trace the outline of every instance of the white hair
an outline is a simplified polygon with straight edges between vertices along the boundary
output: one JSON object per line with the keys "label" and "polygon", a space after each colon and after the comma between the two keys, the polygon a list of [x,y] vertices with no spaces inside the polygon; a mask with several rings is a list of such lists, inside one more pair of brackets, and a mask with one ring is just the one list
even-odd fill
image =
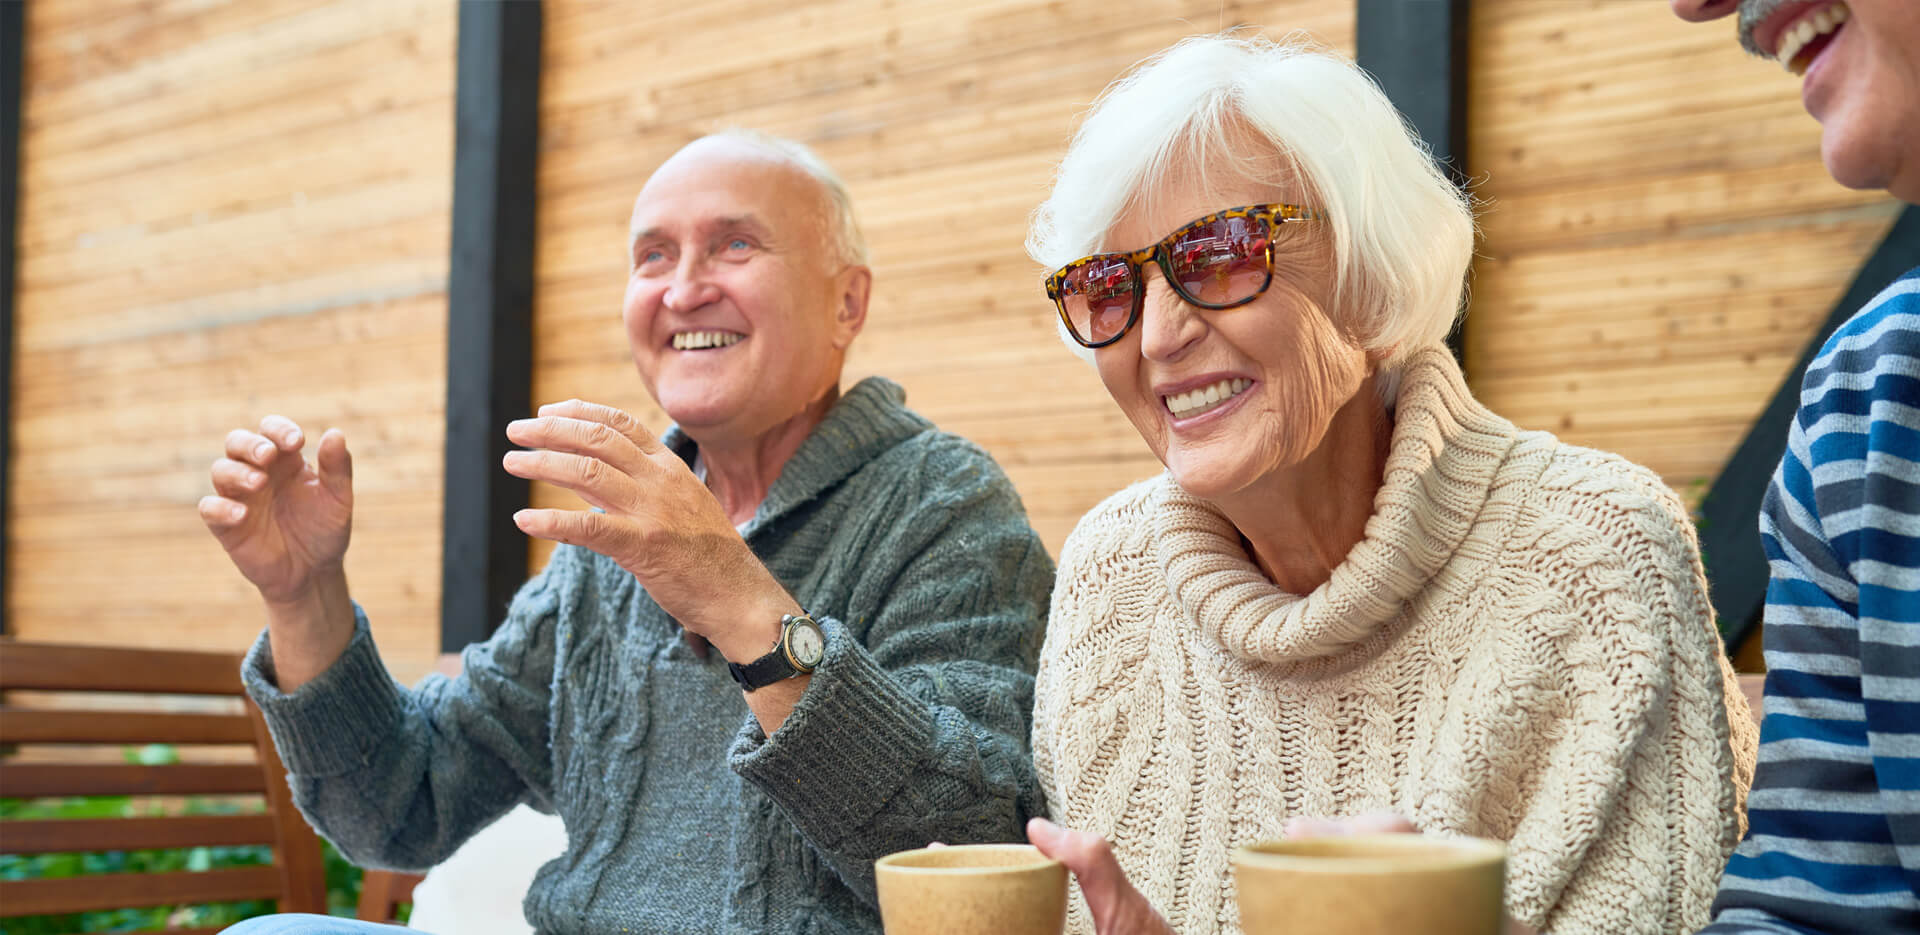
{"label": "white hair", "polygon": [[[1384,353],[1383,393],[1393,400],[1399,367],[1416,349],[1443,341],[1460,314],[1475,228],[1469,198],[1445,176],[1419,138],[1373,81],[1351,61],[1294,36],[1284,41],[1227,33],[1187,38],[1147,60],[1105,90],[1092,106],[1056,171],[1052,192],[1034,213],[1027,245],[1030,255],[1050,270],[1089,254],[1141,245],[1104,243],[1115,224],[1157,190],[1206,183],[1205,167],[1222,164],[1257,184],[1296,188],[1327,216],[1335,258],[1334,322],[1367,349]],[[1093,356],[1061,330],[1063,339],[1088,362]],[[1179,167],[1194,167],[1202,177],[1180,176]]]}
{"label": "white hair", "polygon": [[842,180],[828,164],[804,144],[757,130],[742,128],[726,128],[711,134],[708,138],[728,139],[748,144],[804,172],[818,183],[826,197],[828,232],[836,258],[847,265],[862,266],[869,264],[869,253],[864,236],[857,222],[851,198]]}

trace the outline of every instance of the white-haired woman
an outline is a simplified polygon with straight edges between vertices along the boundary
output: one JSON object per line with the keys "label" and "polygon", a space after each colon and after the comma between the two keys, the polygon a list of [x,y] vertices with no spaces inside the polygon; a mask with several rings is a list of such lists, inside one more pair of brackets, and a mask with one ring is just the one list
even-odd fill
{"label": "white-haired woman", "polygon": [[1473,240],[1472,212],[1376,87],[1345,58],[1250,37],[1186,39],[1107,90],[1076,135],[1030,237],[1070,345],[1088,360],[1167,471],[1110,497],[1082,520],[1063,549],[1038,680],[1033,752],[1057,822],[1030,826],[1035,843],[1069,863],[1086,898],[1072,909],[1072,931],[1237,932],[1228,850],[1261,839],[1359,826],[1495,838],[1509,842],[1508,914],[1520,926],[1561,933],[1684,933],[1706,922],[1717,879],[1741,832],[1755,733],[1714,628],[1695,537],[1682,503],[1650,470],[1517,427],[1476,403],[1442,340],[1456,321]]}

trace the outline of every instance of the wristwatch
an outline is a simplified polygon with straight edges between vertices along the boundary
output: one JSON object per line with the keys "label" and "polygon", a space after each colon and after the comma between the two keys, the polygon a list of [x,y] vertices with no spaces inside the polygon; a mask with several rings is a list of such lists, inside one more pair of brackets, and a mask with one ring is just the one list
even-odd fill
{"label": "wristwatch", "polygon": [[781,637],[769,653],[748,664],[728,663],[728,670],[736,682],[749,692],[783,680],[810,673],[818,666],[824,655],[824,635],[818,624],[808,615],[783,615]]}

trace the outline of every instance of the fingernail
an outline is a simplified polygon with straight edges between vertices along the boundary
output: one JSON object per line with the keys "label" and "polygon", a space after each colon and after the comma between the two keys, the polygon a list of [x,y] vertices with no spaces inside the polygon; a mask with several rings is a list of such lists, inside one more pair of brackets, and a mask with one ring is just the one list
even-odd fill
{"label": "fingernail", "polygon": [[270,443],[264,442],[256,447],[254,451],[256,458],[263,459],[269,457],[274,450],[274,446]]}
{"label": "fingernail", "polygon": [[256,487],[263,483],[266,479],[265,475],[256,471],[248,473],[244,481],[248,487]]}
{"label": "fingernail", "polygon": [[288,445],[295,446],[302,444],[302,434],[297,430],[288,433]]}

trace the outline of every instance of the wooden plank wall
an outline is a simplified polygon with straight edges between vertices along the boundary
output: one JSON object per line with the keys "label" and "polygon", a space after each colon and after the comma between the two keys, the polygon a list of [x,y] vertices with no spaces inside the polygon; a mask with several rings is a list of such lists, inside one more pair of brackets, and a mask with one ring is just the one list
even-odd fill
{"label": "wooden plank wall", "polygon": [[[1086,367],[1058,342],[1037,269],[1022,251],[1027,222],[1084,107],[1132,63],[1185,35],[1250,22],[1278,32],[1303,28],[1351,54],[1353,4],[1321,0],[1052,2],[1020,0],[951,4],[835,0],[803,4],[749,0],[696,4],[639,16],[624,3],[549,0],[544,55],[535,400],[593,397],[665,424],[634,374],[617,318],[626,274],[623,250],[631,202],[652,168],[690,139],[727,125],[757,128],[807,142],[844,175],[872,247],[876,280],[870,320],[851,357],[849,379],[880,372],[906,386],[909,404],[947,428],[980,442],[1007,468],[1048,546],[1056,551],[1077,518],[1106,495],[1160,467]],[[571,495],[543,488],[536,503],[567,504]]]}
{"label": "wooden plank wall", "polygon": [[[67,0],[29,5],[21,218],[8,628],[27,638],[234,648],[258,628],[256,604],[193,513],[224,430],[271,411],[346,428],[359,459],[360,516],[349,570],[399,675],[424,671],[435,646],[455,7],[435,0]],[[1158,467],[1087,369],[1059,345],[1021,240],[1052,167],[1090,98],[1130,64],[1183,35],[1249,22],[1276,34],[1299,28],[1350,51],[1353,5],[1325,0],[922,3],[736,0],[639,11],[631,3],[549,0],[544,53],[535,399],[597,398],[663,423],[634,376],[618,322],[627,210],[649,171],[686,140],[727,125],[756,127],[809,142],[847,177],[873,248],[877,278],[873,313],[848,377],[884,372],[905,384],[915,408],[985,445],[1009,469],[1050,548],[1101,497]],[[1510,418],[1649,463],[1690,497],[1710,478],[1894,212],[1885,196],[1847,192],[1828,180],[1790,78],[1736,50],[1727,24],[1684,26],[1656,2],[1475,0],[1470,165],[1487,200],[1468,349],[1476,391]]]}
{"label": "wooden plank wall", "polygon": [[1885,194],[1850,192],[1829,179],[1819,159],[1819,129],[1800,104],[1798,79],[1739,50],[1731,20],[1693,26],[1673,19],[1665,3],[1604,0],[1473,0],[1469,164],[1487,204],[1467,336],[1470,379],[1478,396],[1523,426],[1550,429],[1569,441],[1615,451],[1655,468],[1691,502],[1697,501],[1898,211]]}
{"label": "wooden plank wall", "polygon": [[195,509],[226,431],[279,411],[315,429],[342,426],[357,457],[358,518],[348,568],[357,595],[374,611],[384,653],[403,678],[423,673],[436,652],[447,254],[451,166],[455,5],[437,0],[263,0],[218,4],[199,0],[35,0],[28,8],[13,446],[7,628],[22,638],[225,649],[243,649],[262,624],[257,599],[201,525]]}

